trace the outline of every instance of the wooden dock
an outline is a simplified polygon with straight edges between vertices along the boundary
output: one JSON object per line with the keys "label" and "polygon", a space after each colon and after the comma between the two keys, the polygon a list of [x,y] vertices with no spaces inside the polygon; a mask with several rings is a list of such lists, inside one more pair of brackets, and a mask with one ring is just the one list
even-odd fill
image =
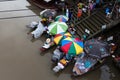
{"label": "wooden dock", "polygon": [[113,11],[113,16],[111,18],[107,18],[105,12],[105,8],[104,7],[97,9],[92,12],[90,16],[89,17],[88,13],[84,13],[84,11],[82,15],[80,18],[77,18],[77,6],[74,6],[72,12],[73,12],[71,21],[75,26],[76,31],[77,29],[77,34],[80,38],[81,37],[85,34],[85,31],[86,29],[90,31],[90,33],[88,39],[93,37],[98,34],[102,31],[113,27],[119,23],[120,23],[120,15],[119,18],[116,19],[115,17],[116,17],[115,11]]}

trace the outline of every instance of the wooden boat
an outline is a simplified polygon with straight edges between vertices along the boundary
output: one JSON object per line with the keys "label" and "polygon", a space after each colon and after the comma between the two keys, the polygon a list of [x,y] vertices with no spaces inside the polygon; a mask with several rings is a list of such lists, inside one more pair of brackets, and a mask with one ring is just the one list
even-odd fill
{"label": "wooden boat", "polygon": [[67,7],[71,8],[69,7],[73,6],[73,4],[77,1],[75,0],[63,0],[65,1],[61,0],[51,0],[48,2],[47,2],[44,0],[26,0],[31,4],[33,4],[42,9],[56,9],[57,10],[62,8],[63,6],[65,8],[67,4]]}
{"label": "wooden boat", "polygon": [[[98,69],[99,67],[102,66],[105,62],[107,58],[104,58],[100,60],[97,60],[90,57],[84,57],[84,59],[78,58],[73,68],[73,71],[72,71],[73,73],[72,73],[72,76],[77,77],[77,76],[81,76],[91,71],[95,70],[95,69]],[[85,65],[87,65],[87,67],[85,67]],[[88,63],[90,63],[89,66]],[[82,65],[82,64],[84,64]],[[84,66],[83,66],[84,65]]]}
{"label": "wooden boat", "polygon": [[26,0],[31,4],[33,4],[37,6],[42,9],[57,9],[55,4],[55,0],[51,0],[50,2],[47,2],[43,0]]}

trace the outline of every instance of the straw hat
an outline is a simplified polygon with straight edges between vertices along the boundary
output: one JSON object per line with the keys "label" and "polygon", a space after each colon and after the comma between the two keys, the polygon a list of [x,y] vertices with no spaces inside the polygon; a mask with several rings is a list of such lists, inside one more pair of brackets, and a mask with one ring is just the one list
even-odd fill
{"label": "straw hat", "polygon": [[42,18],[42,21],[47,21],[47,19],[46,18]]}

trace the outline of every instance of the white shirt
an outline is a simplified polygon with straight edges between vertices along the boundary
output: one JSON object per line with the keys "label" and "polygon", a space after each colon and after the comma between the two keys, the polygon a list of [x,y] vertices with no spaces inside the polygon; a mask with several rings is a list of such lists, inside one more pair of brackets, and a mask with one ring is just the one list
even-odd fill
{"label": "white shirt", "polygon": [[36,29],[30,33],[33,34],[35,38],[36,38],[40,37],[44,30],[44,27],[42,23],[40,22],[39,22]]}

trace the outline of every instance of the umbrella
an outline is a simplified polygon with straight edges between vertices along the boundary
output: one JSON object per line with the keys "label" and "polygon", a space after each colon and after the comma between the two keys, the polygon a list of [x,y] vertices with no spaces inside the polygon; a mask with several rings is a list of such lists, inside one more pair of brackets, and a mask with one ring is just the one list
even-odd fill
{"label": "umbrella", "polygon": [[46,9],[40,12],[40,16],[42,16],[44,18],[55,17],[56,15],[56,11],[51,9]]}
{"label": "umbrella", "polygon": [[87,54],[91,57],[93,57],[99,59],[104,58],[102,57],[106,57],[111,54],[109,52],[109,47],[107,43],[101,40],[95,39],[91,39],[87,41],[85,41],[84,45],[84,49]]}
{"label": "umbrella", "polygon": [[74,38],[68,37],[64,39],[63,39],[61,43],[61,50],[66,54],[70,54],[68,55],[74,56],[79,54],[83,52],[83,42],[78,38]]}
{"label": "umbrella", "polygon": [[68,25],[64,22],[59,22],[58,21],[51,23],[48,27],[49,33],[52,35],[58,34],[64,32],[66,32],[67,28],[68,30]]}
{"label": "umbrella", "polygon": [[60,15],[56,17],[55,20],[55,21],[59,21],[64,22],[68,21],[68,17],[64,15]]}
{"label": "umbrella", "polygon": [[61,40],[67,37],[71,37],[72,35],[68,32],[64,33],[56,34],[54,38],[54,42],[57,44],[58,44],[62,41]]}

